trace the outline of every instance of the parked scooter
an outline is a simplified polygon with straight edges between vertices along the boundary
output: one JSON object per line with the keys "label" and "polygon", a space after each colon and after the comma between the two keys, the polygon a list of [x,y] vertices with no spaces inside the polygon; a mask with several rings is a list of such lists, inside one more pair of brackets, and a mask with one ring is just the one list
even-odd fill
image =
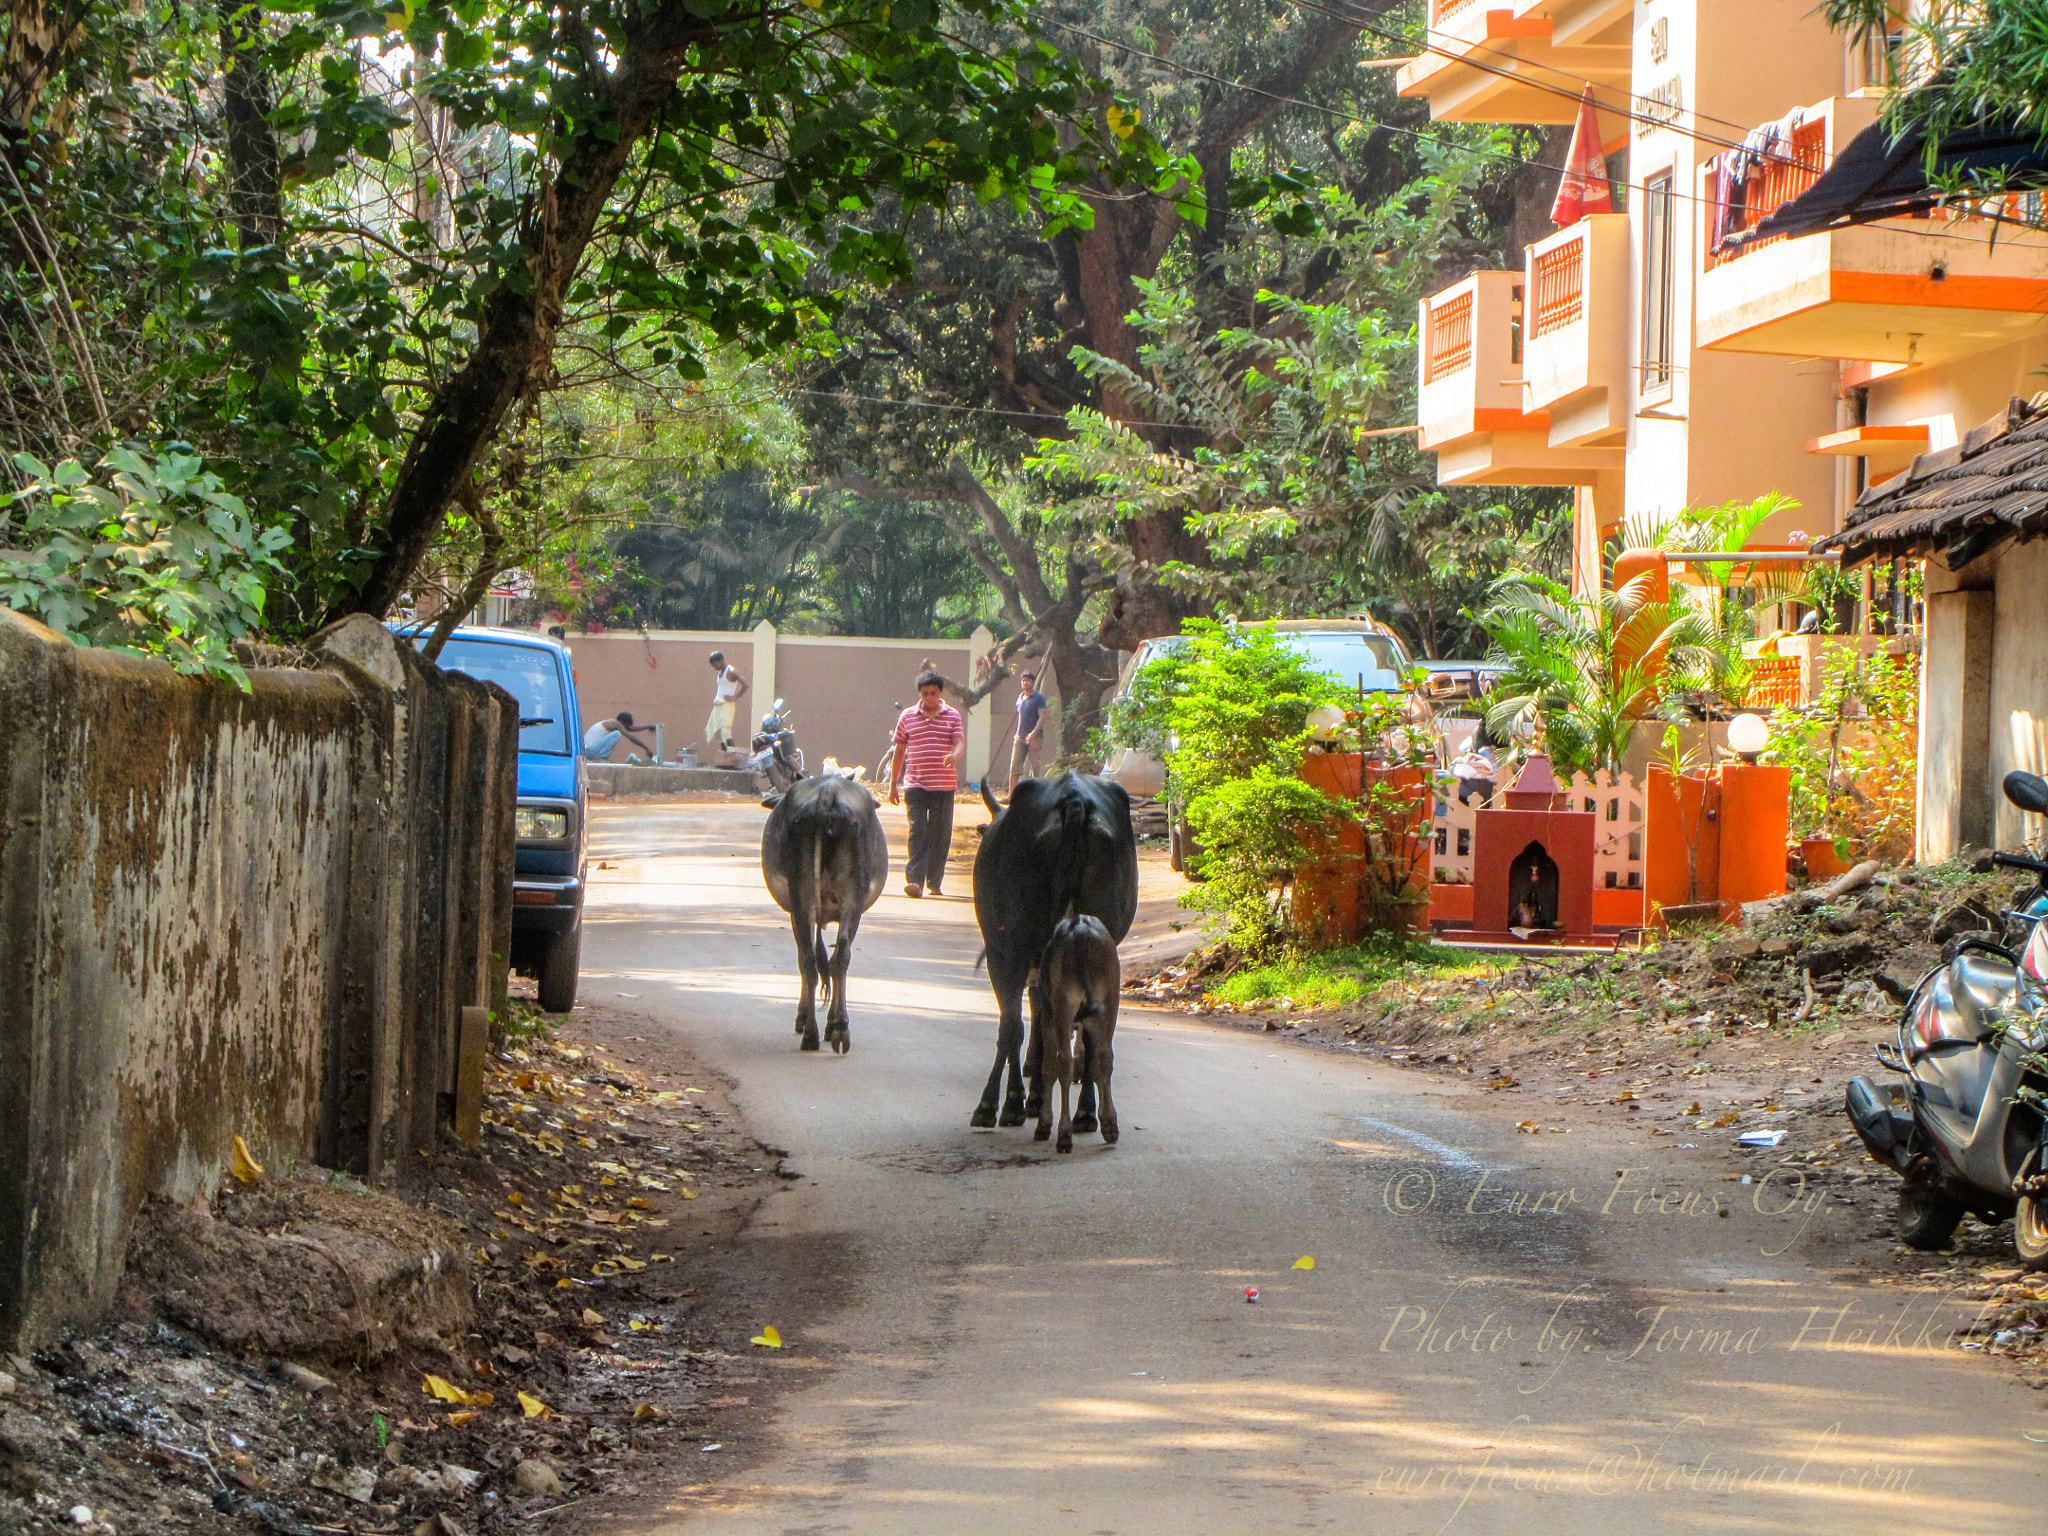
{"label": "parked scooter", "polygon": [[763,716],[758,730],[751,740],[749,766],[753,773],[756,786],[764,796],[763,804],[773,807],[797,780],[805,777],[804,758],[789,722],[789,710],[783,698],[776,698],[769,713]]}
{"label": "parked scooter", "polygon": [[[1895,1228],[1900,1239],[1915,1249],[1938,1249],[1948,1242],[1964,1214],[1973,1212],[1989,1225],[2012,1216],[2016,1249],[2030,1267],[2048,1267],[2048,1080],[2041,1054],[2048,1045],[2048,907],[2048,861],[1995,853],[1994,863],[2034,874],[2036,889],[2019,911],[2004,915],[2027,932],[2018,952],[1984,934],[1958,940],[1953,957],[1924,976],[1905,1002],[1896,1042],[1875,1047],[1879,1062],[1899,1079],[1880,1086],[1859,1075],[1846,1088],[1846,1111],[1870,1154],[1904,1176]],[[2003,781],[2006,798],[2022,810],[2048,816],[2048,779],[2016,771]]]}

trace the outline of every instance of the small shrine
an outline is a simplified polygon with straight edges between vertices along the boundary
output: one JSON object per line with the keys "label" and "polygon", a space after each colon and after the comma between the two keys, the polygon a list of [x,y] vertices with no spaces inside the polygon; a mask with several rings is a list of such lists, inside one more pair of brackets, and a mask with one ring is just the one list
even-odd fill
{"label": "small shrine", "polygon": [[1590,943],[1595,939],[1593,906],[1598,818],[1594,812],[1569,810],[1570,795],[1558,780],[1546,755],[1531,756],[1497,808],[1479,809],[1473,820],[1471,928],[1447,931],[1446,939],[1477,942]]}

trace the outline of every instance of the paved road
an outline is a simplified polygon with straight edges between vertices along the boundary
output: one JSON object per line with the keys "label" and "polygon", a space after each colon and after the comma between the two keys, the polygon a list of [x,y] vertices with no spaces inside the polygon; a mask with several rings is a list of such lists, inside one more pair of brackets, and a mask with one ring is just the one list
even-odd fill
{"label": "paved road", "polygon": [[1509,1099],[1158,1012],[1125,1011],[1116,1052],[1123,1142],[1057,1158],[1023,1131],[972,1132],[966,1123],[992,1055],[994,1016],[969,903],[887,897],[868,917],[853,969],[851,1055],[797,1053],[789,934],[758,876],[759,811],[749,806],[647,807],[601,807],[585,956],[587,996],[626,994],[734,1077],[753,1130],[806,1175],[756,1222],[740,1262],[784,1279],[786,1355],[763,1359],[795,1379],[768,1459],[644,1531],[976,1536],[1052,1529],[1094,1533],[1799,1531],[1920,1533],[2037,1530],[2048,1502],[2045,1395],[1938,1341],[1969,1308],[1830,1275],[1885,1253],[1866,1216],[1727,1181],[1717,1167],[1665,1143],[1516,1135]]}

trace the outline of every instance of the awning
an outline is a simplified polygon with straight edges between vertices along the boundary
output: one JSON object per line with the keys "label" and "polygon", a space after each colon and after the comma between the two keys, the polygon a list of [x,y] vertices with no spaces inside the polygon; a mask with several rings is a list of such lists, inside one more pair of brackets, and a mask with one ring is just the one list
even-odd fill
{"label": "awning", "polygon": [[2048,186],[2048,154],[2033,131],[2012,123],[1984,124],[1947,133],[1939,144],[1931,178],[1924,134],[1918,126],[1907,126],[1902,133],[1883,121],[1864,129],[1836,154],[1833,162],[1808,190],[1779,207],[1742,238],[1747,241],[1779,236],[1795,237],[1891,218],[1927,212],[1950,200]]}
{"label": "awning", "polygon": [[1915,457],[1909,469],[1862,492],[1842,532],[1814,542],[1815,553],[1838,552],[1845,567],[1884,557],[1940,555],[1951,568],[1958,570],[2008,539],[2028,540],[2048,532],[2048,393],[2027,401],[2014,399],[2003,413],[1971,432],[1961,444]]}

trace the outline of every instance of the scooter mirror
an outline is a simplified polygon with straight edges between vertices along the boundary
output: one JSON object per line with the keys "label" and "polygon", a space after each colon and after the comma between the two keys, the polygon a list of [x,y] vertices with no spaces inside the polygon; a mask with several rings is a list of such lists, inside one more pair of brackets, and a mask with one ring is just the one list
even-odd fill
{"label": "scooter mirror", "polygon": [[785,707],[785,700],[778,696],[773,702],[772,711],[778,715],[782,713]]}
{"label": "scooter mirror", "polygon": [[2019,809],[2048,816],[2048,780],[2038,775],[2022,771],[2015,771],[2008,774],[2003,782],[2004,793],[2007,799]]}

